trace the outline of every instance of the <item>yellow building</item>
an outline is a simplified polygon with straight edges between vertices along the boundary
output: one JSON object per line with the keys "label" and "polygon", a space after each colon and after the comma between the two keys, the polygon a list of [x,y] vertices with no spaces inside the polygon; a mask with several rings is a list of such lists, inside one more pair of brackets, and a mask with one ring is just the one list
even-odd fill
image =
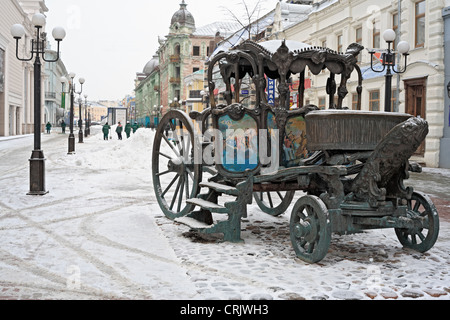
{"label": "yellow building", "polygon": [[205,70],[200,70],[191,74],[184,78],[184,83],[183,87],[185,91],[184,97],[185,96],[187,100],[182,102],[183,107],[185,107],[185,111],[189,113],[191,111],[198,111],[200,112],[204,110],[206,102],[206,100],[202,94],[204,94],[205,83],[204,80],[204,76]]}

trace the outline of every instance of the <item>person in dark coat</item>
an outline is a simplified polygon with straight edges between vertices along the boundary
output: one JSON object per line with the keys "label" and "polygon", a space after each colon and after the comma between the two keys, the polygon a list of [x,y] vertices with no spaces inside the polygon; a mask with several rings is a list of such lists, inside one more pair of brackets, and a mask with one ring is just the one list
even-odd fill
{"label": "person in dark coat", "polygon": [[119,121],[117,128],[116,127],[116,132],[118,136],[118,139],[121,140],[122,140],[122,135],[123,127]]}
{"label": "person in dark coat", "polygon": [[108,140],[108,135],[111,128],[111,127],[108,123],[108,122],[103,126],[102,130],[104,135],[104,140]]}
{"label": "person in dark coat", "polygon": [[49,121],[46,125],[46,128],[47,134],[50,134],[52,126],[50,122]]}
{"label": "person in dark coat", "polygon": [[63,135],[64,133],[65,135],[66,124],[64,120],[62,120],[61,125]]}
{"label": "person in dark coat", "polygon": [[136,122],[135,122],[132,127],[133,131],[133,133],[137,133],[136,132],[139,127],[138,123]]}
{"label": "person in dark coat", "polygon": [[132,127],[129,121],[128,121],[125,127],[125,132],[127,136],[127,140],[128,139],[130,138],[130,134],[132,129]]}

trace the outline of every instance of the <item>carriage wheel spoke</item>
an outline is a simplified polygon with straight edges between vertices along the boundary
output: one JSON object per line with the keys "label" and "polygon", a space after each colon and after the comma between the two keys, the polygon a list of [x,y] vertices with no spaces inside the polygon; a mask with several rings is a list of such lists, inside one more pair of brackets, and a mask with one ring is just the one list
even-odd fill
{"label": "carriage wheel spoke", "polygon": [[185,183],[186,191],[185,189],[186,195],[186,199],[189,199],[190,194],[189,189],[189,178],[187,172],[185,172]]}
{"label": "carriage wheel spoke", "polygon": [[180,187],[180,194],[178,200],[178,204],[177,211],[179,212],[181,211],[181,207],[182,203],[184,190],[185,182],[184,176],[181,176],[180,178],[182,181],[182,183]]}
{"label": "carriage wheel spoke", "polygon": [[159,151],[158,154],[170,160],[173,158]]}
{"label": "carriage wheel spoke", "polygon": [[177,127],[171,122],[170,121],[170,126],[174,136],[174,140],[178,143],[176,143],[178,150],[181,153],[179,154],[183,154],[182,151],[182,147],[181,149],[180,145],[182,142],[179,137],[177,133]]}
{"label": "carriage wheel spoke", "polygon": [[189,168],[186,167],[186,171],[189,175],[193,181],[195,181],[194,176],[192,172]]}
{"label": "carriage wheel spoke", "polygon": [[176,149],[175,147],[168,139],[163,133],[162,136],[164,140],[169,146],[176,155],[177,157],[181,157],[179,153]]}
{"label": "carriage wheel spoke", "polygon": [[270,206],[272,209],[274,207],[273,204],[272,198],[271,197],[270,192],[267,192],[267,194]]}
{"label": "carriage wheel spoke", "polygon": [[413,209],[414,212],[418,212],[418,210],[420,206],[420,202],[418,201],[416,201]]}
{"label": "carriage wheel spoke", "polygon": [[177,185],[174,195],[172,199],[171,204],[169,208],[171,210],[173,210],[173,207],[177,198],[178,193],[180,188],[181,182],[182,179],[180,178]]}
{"label": "carriage wheel spoke", "polygon": [[178,173],[175,177],[167,187],[161,195],[161,197],[164,197],[167,192],[169,191],[172,186],[176,181],[179,177]]}
{"label": "carriage wheel spoke", "polygon": [[170,170],[167,170],[156,174],[156,176],[160,177],[161,176],[165,175],[173,171]]}
{"label": "carriage wheel spoke", "polygon": [[276,192],[279,197],[282,202],[284,198],[282,195],[279,191],[276,191]]}

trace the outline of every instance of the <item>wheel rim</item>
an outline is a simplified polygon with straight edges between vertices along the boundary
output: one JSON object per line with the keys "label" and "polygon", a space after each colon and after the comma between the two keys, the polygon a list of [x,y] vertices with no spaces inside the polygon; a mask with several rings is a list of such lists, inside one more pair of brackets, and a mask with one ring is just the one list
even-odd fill
{"label": "wheel rim", "polygon": [[298,257],[303,260],[310,263],[318,262],[324,258],[328,251],[331,240],[331,225],[329,220],[328,211],[324,203],[318,197],[312,196],[305,196],[297,201],[292,212],[290,224],[290,236],[293,247]]}
{"label": "wheel rim", "polygon": [[292,201],[296,191],[289,191],[285,192],[281,191],[275,191],[273,192],[254,192],[254,198],[260,209],[264,212],[268,214],[273,216],[277,216],[283,214],[288,208]]}
{"label": "wheel rim", "polygon": [[190,213],[194,206],[186,203],[186,200],[197,196],[199,189],[198,185],[201,178],[201,165],[194,163],[194,153],[195,141],[194,128],[192,122],[184,112],[174,110],[170,110],[163,118],[157,129],[153,147],[152,172],[154,188],[157,200],[163,212],[168,218],[173,219],[184,216]]}
{"label": "wheel rim", "polygon": [[[410,201],[409,199],[407,205],[408,208],[407,217],[417,221],[417,226],[409,229],[395,229],[396,235],[403,246],[420,252],[425,252],[432,248],[437,240],[439,232],[439,218],[438,213],[433,203],[427,195],[420,193],[414,192]],[[423,225],[419,220],[424,221]]]}

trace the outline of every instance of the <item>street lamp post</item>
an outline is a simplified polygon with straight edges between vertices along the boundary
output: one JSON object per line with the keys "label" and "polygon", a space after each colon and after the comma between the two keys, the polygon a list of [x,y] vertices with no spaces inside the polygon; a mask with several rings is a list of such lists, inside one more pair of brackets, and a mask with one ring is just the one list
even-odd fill
{"label": "street lamp post", "polygon": [[16,56],[19,61],[31,61],[35,56],[34,67],[34,148],[30,160],[30,190],[28,195],[44,195],[48,193],[45,189],[45,160],[43,150],[41,150],[41,74],[41,62],[40,57],[47,62],[58,62],[60,54],[60,42],[65,38],[66,34],[65,30],[60,27],[54,28],[52,34],[58,45],[57,54],[56,59],[51,60],[45,59],[45,53],[46,39],[41,37],[41,30],[44,26],[46,22],[45,15],[38,13],[32,17],[32,23],[36,29],[35,39],[32,39],[31,50],[31,58],[19,58],[19,41],[25,34],[25,28],[20,24],[16,24],[12,26],[11,31],[12,36],[16,39]]}
{"label": "street lamp post", "polygon": [[85,137],[89,137],[88,136],[90,133],[88,114],[88,106],[87,99],[88,95],[84,95],[85,99]]}
{"label": "street lamp post", "polygon": [[[390,113],[391,109],[392,83],[392,72],[399,74],[405,73],[407,68],[407,58],[409,54],[410,47],[409,43],[405,41],[401,41],[398,45],[397,49],[399,53],[403,55],[405,59],[405,63],[404,68],[400,70],[395,68],[395,63],[396,53],[391,47],[392,43],[395,41],[396,35],[395,31],[391,29],[387,29],[383,35],[384,40],[388,43],[388,50],[370,49],[368,50],[371,55],[371,67],[372,71],[380,73],[386,71],[385,80],[386,78],[385,93],[385,111]],[[381,60],[384,69],[375,69],[373,65],[373,57],[376,53],[382,53]]]}
{"label": "street lamp post", "polygon": [[76,92],[76,90],[74,80],[76,74],[72,72],[72,73],[69,74],[70,82],[70,94],[71,98],[70,111],[70,131],[68,143],[68,154],[74,154],[75,152],[75,147],[74,124],[74,94],[80,94],[81,96],[83,84],[85,83],[85,79],[80,77],[79,81],[81,85],[81,90],[80,92]]}
{"label": "street lamp post", "polygon": [[79,94],[78,104],[79,102],[79,118],[78,122],[79,128],[79,135],[78,133],[79,139],[79,143],[84,143],[83,138],[83,132],[82,127],[83,123],[82,110],[82,104],[81,91]]}

